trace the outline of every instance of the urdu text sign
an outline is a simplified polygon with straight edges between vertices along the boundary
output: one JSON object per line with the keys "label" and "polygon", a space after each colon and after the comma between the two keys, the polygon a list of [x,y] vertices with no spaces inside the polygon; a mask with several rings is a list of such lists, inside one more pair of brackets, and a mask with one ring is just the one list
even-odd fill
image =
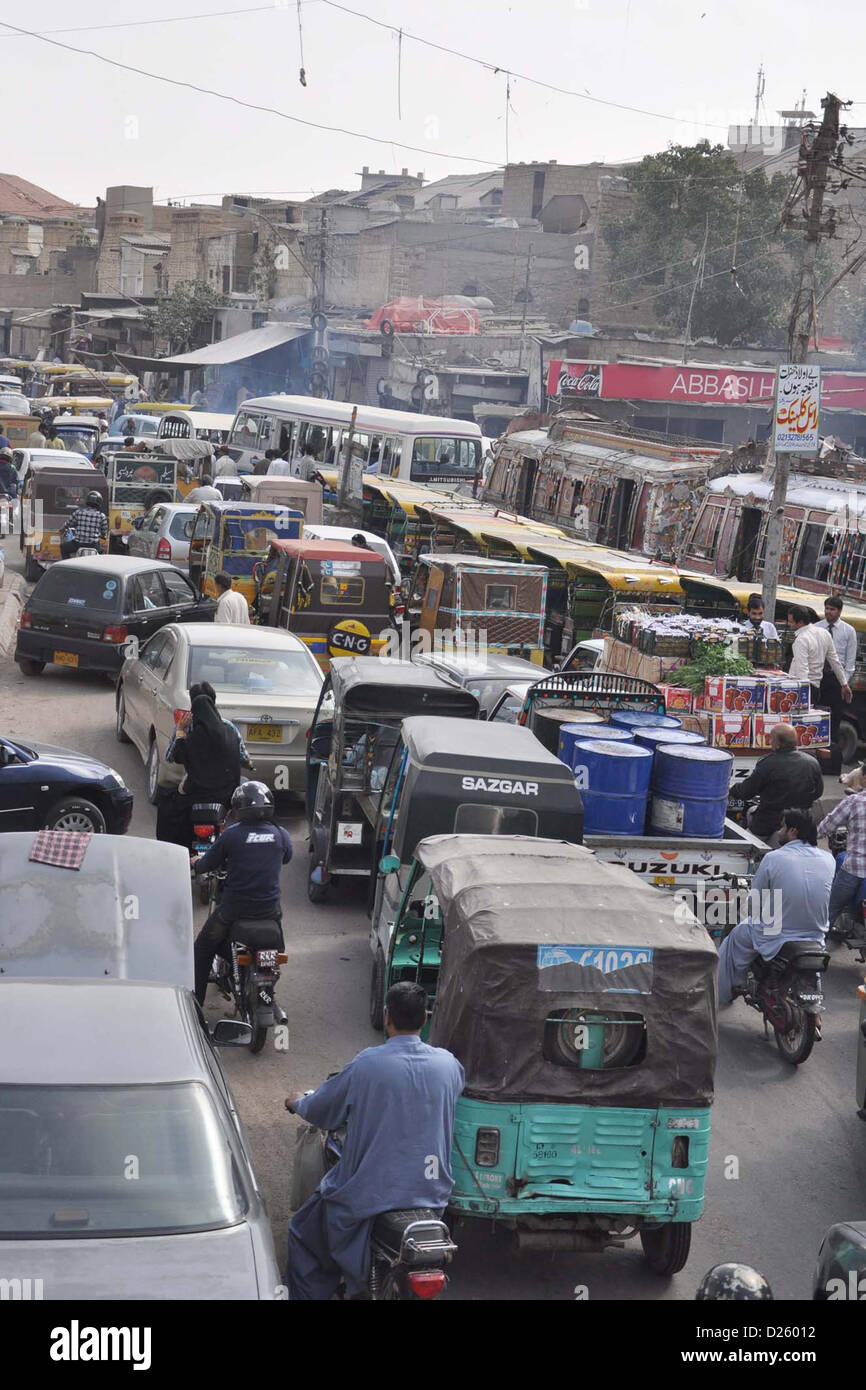
{"label": "urdu text sign", "polygon": [[816,453],[819,446],[819,426],[821,378],[821,367],[809,364],[783,364],[778,367],[774,419],[774,448],[776,452]]}

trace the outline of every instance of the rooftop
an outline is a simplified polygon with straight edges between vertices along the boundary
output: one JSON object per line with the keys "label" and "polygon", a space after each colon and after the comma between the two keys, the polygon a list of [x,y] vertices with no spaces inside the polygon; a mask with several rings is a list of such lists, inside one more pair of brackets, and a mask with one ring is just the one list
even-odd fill
{"label": "rooftop", "polygon": [[8,174],[0,174],[0,215],[23,215],[33,217],[39,217],[45,215],[58,215],[79,210],[76,205],[16,175]]}

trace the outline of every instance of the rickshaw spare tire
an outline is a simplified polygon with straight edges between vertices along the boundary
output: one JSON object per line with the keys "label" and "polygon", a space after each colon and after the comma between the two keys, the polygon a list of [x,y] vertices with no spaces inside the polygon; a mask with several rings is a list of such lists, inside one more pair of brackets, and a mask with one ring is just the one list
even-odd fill
{"label": "rickshaw spare tire", "polygon": [[645,1228],[640,1231],[640,1239],[646,1261],[652,1271],[663,1277],[669,1277],[681,1271],[687,1262],[691,1241],[691,1222],[670,1222],[654,1228]]}
{"label": "rickshaw spare tire", "polygon": [[395,328],[393,322],[385,318],[380,325],[380,332],[383,337],[388,338],[392,338],[395,333]]}
{"label": "rickshaw spare tire", "polygon": [[146,510],[150,510],[154,506],[160,503],[171,503],[174,499],[171,493],[163,487],[151,489],[145,496],[144,505]]}

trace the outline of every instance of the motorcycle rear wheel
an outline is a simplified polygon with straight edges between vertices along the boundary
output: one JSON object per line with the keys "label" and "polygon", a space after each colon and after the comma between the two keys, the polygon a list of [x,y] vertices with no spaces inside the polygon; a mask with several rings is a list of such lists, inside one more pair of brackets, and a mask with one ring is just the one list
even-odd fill
{"label": "motorcycle rear wheel", "polygon": [[792,1007],[791,1012],[793,1027],[786,1034],[778,1029],[774,1029],[777,1046],[782,1057],[794,1066],[802,1064],[810,1055],[816,1040],[817,1030],[815,1014],[807,1013],[799,1007]]}

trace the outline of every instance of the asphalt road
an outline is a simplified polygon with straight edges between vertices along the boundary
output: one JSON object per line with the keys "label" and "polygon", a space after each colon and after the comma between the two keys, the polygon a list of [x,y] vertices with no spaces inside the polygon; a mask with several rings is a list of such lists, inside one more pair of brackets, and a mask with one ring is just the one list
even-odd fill
{"label": "asphalt road", "polygon": [[[773,1041],[765,1042],[759,1017],[739,1002],[721,1016],[712,1141],[704,1217],[695,1227],[690,1260],[681,1274],[666,1282],[648,1271],[635,1241],[601,1255],[515,1254],[486,1225],[456,1231],[459,1248],[447,1297],[461,1299],[574,1299],[579,1288],[591,1299],[691,1299],[701,1275],[715,1262],[740,1259],[763,1270],[779,1299],[808,1298],[814,1258],[824,1230],[834,1222],[866,1218],[866,1126],[856,1117],[854,1095],[856,988],[863,973],[845,947],[836,947],[834,964],[825,981],[824,1038],[804,1067],[794,1070],[781,1060]],[[284,875],[284,916],[289,964],[284,967],[278,995],[290,1018],[290,1046],[286,1054],[268,1047],[257,1057],[229,1048],[221,1054],[246,1125],[257,1170],[268,1199],[280,1261],[283,1257],[293,1143],[297,1122],[282,1107],[286,1093],[311,1087],[375,1039],[366,1017],[370,966],[364,893],[341,889],[325,907],[307,902],[305,822],[298,807],[288,806],[283,821],[293,837],[296,855]],[[100,757],[119,770],[137,797],[130,834],[153,837],[156,817],[144,794],[143,768],[136,749],[115,741],[113,688],[107,680],[50,666],[39,680],[24,678],[11,660],[0,658],[0,732],[62,745]],[[207,1008],[212,1020],[230,1009],[218,999]]]}

